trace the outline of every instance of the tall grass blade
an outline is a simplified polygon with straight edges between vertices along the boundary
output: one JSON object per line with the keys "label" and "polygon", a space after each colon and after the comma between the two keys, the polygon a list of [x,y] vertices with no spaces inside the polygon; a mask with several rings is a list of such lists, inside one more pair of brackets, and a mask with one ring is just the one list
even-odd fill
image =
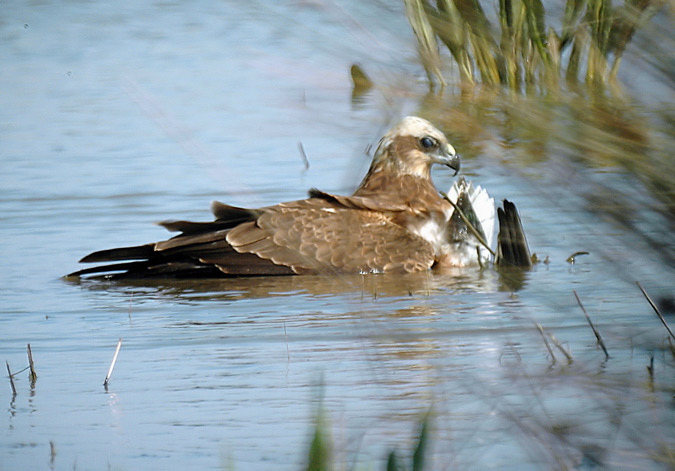
{"label": "tall grass blade", "polygon": [[544,9],[540,0],[524,0],[529,36],[529,38],[533,43],[540,58],[546,67],[549,61],[548,50],[546,44],[546,30],[544,16]]}
{"label": "tall grass blade", "polygon": [[325,434],[323,421],[320,417],[317,421],[308,456],[308,460],[307,471],[327,471],[331,469],[331,459],[330,444],[328,439]]}
{"label": "tall grass blade", "polygon": [[413,456],[412,471],[423,471],[424,467],[425,460],[425,456],[427,445],[428,439],[429,413],[427,413],[424,418],[421,425],[420,433],[416,447]]}
{"label": "tall grass blade", "polygon": [[395,451],[392,450],[388,455],[386,471],[400,471]]}
{"label": "tall grass blade", "polygon": [[439,38],[448,48],[458,66],[460,74],[460,78],[463,83],[474,83],[473,64],[468,48],[468,31],[460,14],[457,8],[452,0],[438,0],[437,5],[439,10],[435,11],[427,6],[427,12],[430,23]]}
{"label": "tall grass blade", "polygon": [[407,16],[417,40],[419,53],[431,86],[437,81],[443,86],[447,85],[440,70],[441,60],[436,37],[427,17],[424,6],[424,0],[404,0]]}
{"label": "tall grass blade", "polygon": [[586,0],[567,0],[562,25],[561,48],[565,48],[575,35],[575,32],[579,26],[578,21],[583,10],[586,4]]}
{"label": "tall grass blade", "polygon": [[[637,29],[648,21],[666,0],[626,0],[622,7],[614,8],[611,0],[566,0],[560,30],[547,26],[545,4],[544,0],[498,0],[498,17],[499,31],[492,25],[483,9],[488,0],[436,0],[436,9],[427,0],[404,0],[408,18],[416,36],[421,59],[430,81],[445,84],[441,70],[441,58],[436,39],[440,40],[448,49],[458,67],[462,83],[475,83],[479,77],[481,83],[507,85],[510,89],[520,91],[524,81],[526,92],[550,93],[558,91],[561,72],[569,83],[578,85],[581,73],[585,72],[585,83],[591,91],[603,93],[607,90],[616,95],[622,95],[615,79],[622,55]],[[571,49],[566,64],[561,63],[567,49]]]}

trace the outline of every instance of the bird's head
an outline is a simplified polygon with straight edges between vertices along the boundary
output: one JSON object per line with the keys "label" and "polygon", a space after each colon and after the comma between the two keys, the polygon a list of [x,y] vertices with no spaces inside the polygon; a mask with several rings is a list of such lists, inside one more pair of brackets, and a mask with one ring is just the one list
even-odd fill
{"label": "bird's head", "polygon": [[388,132],[380,141],[371,166],[371,172],[376,172],[382,170],[391,170],[403,174],[408,174],[428,178],[432,164],[445,165],[458,172],[460,168],[460,158],[443,133],[426,120],[418,117],[408,116]]}

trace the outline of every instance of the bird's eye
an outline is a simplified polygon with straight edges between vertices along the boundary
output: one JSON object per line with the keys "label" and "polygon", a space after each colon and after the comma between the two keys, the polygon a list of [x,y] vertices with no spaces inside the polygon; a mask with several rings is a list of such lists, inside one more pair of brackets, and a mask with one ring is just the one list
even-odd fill
{"label": "bird's eye", "polygon": [[435,146],[436,144],[435,140],[429,137],[425,137],[420,140],[420,142],[423,148],[428,149],[429,149]]}

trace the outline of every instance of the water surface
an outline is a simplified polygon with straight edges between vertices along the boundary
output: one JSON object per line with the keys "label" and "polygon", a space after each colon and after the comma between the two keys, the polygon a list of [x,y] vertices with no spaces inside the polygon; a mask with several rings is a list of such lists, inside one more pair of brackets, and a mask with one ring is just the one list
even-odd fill
{"label": "water surface", "polygon": [[[349,194],[364,175],[370,159],[364,152],[398,116],[423,109],[425,94],[412,38],[401,8],[378,2],[286,2],[248,2],[42,3],[4,5],[0,26],[0,104],[0,236],[0,356],[15,372],[27,366],[26,344],[31,344],[39,378],[32,386],[25,371],[15,377],[17,393],[0,386],[0,469],[299,469],[304,461],[321,396],[338,463],[380,468],[389,449],[410,453],[420,418],[432,409],[431,469],[509,469],[571,467],[590,469],[596,463],[656,468],[664,448],[672,450],[673,358],[665,346],[665,332],[634,283],[639,280],[657,299],[673,297],[674,272],[636,236],[585,211],[586,201],[544,171],[536,182],[490,155],[468,156],[462,173],[489,189],[496,199],[508,198],[518,203],[533,251],[550,262],[522,275],[474,269],[410,276],[290,277],[144,284],[64,281],[61,276],[78,268],[76,260],[92,250],[157,240],[166,234],[151,222],[167,219],[209,219],[208,204],[214,199],[249,207],[304,197],[308,187]],[[352,102],[348,70],[354,61],[401,93],[375,91],[361,102]],[[612,358],[606,361],[571,292],[576,290],[604,337]],[[534,323],[553,334],[573,356],[572,364],[554,347],[555,363]],[[108,389],[102,384],[119,337],[124,341]],[[453,177],[440,169],[433,174],[438,187],[447,190]],[[573,169],[575,179],[584,174],[613,178],[609,170]],[[579,249],[591,252],[570,264],[564,260]],[[306,170],[297,143],[302,142],[311,166]],[[654,356],[653,377],[646,370]]]}

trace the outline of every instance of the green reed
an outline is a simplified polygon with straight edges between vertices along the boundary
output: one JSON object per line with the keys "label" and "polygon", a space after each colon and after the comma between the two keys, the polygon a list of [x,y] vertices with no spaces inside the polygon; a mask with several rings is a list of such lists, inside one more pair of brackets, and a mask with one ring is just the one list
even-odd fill
{"label": "green reed", "polygon": [[[316,417],[313,435],[308,454],[308,460],[306,469],[309,471],[328,471],[334,468],[335,464],[331,451],[332,447],[325,418],[321,409]],[[391,450],[388,455],[386,465],[386,471],[423,471],[425,468],[425,461],[429,438],[429,425],[430,413],[428,412],[423,418],[419,427],[419,434],[416,440],[414,449],[409,461],[401,459],[395,450]]]}
{"label": "green reed", "polygon": [[417,40],[420,56],[430,81],[444,86],[447,82],[441,71],[442,59],[437,40],[446,46],[458,68],[462,84],[476,84],[505,85],[514,90],[521,90],[535,87],[544,91],[558,87],[562,78],[575,85],[582,77],[587,85],[604,88],[614,86],[621,59],[637,28],[646,23],[663,4],[663,0],[627,0],[619,7],[612,6],[611,0],[567,0],[558,29],[546,24],[546,10],[541,0],[499,0],[497,13],[498,25],[489,20],[479,0],[437,0],[435,7],[428,0],[404,0],[407,15]]}

